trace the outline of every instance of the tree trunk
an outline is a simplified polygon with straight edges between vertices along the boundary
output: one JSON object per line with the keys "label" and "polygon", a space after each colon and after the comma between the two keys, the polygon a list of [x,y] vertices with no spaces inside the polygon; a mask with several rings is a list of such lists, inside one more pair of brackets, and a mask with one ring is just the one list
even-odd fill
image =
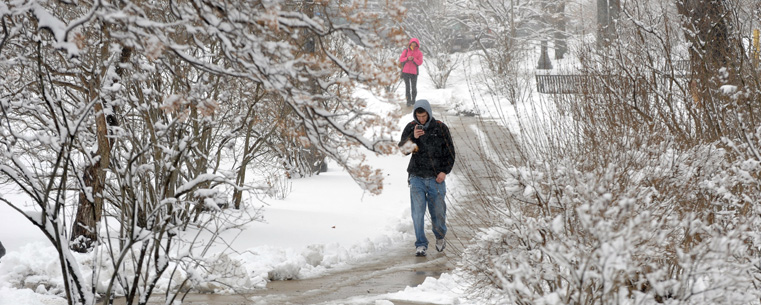
{"label": "tree trunk", "polygon": [[607,35],[607,29],[609,25],[608,4],[608,0],[597,0],[597,44],[598,48],[605,48],[608,44],[609,38]]}
{"label": "tree trunk", "polygon": [[616,27],[616,23],[620,15],[620,0],[597,0],[597,23],[598,27],[597,44],[599,49],[606,48],[615,37]]}
{"label": "tree trunk", "polygon": [[[95,89],[99,86],[99,81],[93,81],[90,87],[90,95],[93,99],[98,98],[102,100],[94,105],[94,114],[96,118],[96,133],[98,148],[95,157],[98,161],[85,167],[82,177],[84,188],[79,194],[78,207],[75,220],[72,228],[71,241],[71,250],[82,253],[89,251],[97,239],[96,225],[101,220],[103,207],[103,193],[105,182],[106,170],[110,165],[112,143],[109,137],[109,126],[119,125],[113,113],[116,109],[108,108],[102,98],[97,96],[100,91]],[[132,53],[131,49],[124,47],[121,52],[120,63],[127,63]],[[125,71],[118,65],[116,71],[121,79]],[[108,45],[102,47],[104,54],[108,53]]]}
{"label": "tree trunk", "polygon": [[[732,64],[735,58],[739,58],[741,53],[730,40],[729,22],[724,1],[720,0],[703,1],[687,0],[678,0],[677,5],[678,12],[685,17],[683,25],[686,39],[690,42],[692,47],[689,48],[691,75],[690,84],[692,99],[700,115],[697,119],[698,130],[703,130],[700,138],[708,140],[716,140],[724,135],[721,126],[727,126],[721,123],[724,116],[722,102],[717,94],[720,86],[727,83],[736,83],[736,67]],[[725,68],[728,78],[722,80],[718,72]]]}
{"label": "tree trunk", "polygon": [[555,14],[556,18],[554,23],[555,57],[556,60],[562,59],[567,52],[567,33],[566,24],[565,5],[566,5],[565,1],[561,1],[556,4],[555,10]]}
{"label": "tree trunk", "polygon": [[608,0],[608,25],[606,29],[607,31],[606,35],[609,40],[615,39],[616,35],[616,26],[620,17],[620,11],[621,9],[620,4],[620,0]]}
{"label": "tree trunk", "polygon": [[73,225],[71,237],[71,250],[82,253],[89,251],[97,239],[96,225],[100,220],[102,215],[103,201],[103,194],[105,175],[105,169],[109,166],[111,145],[110,141],[107,137],[107,133],[106,118],[103,112],[103,107],[102,103],[96,103],[94,107],[94,111],[96,115],[96,128],[98,143],[98,149],[96,155],[98,161],[93,164],[87,166],[84,171],[82,177],[85,188],[79,195],[79,205],[76,216],[76,219]]}
{"label": "tree trunk", "polygon": [[547,70],[548,70],[552,69],[552,65],[548,54],[547,40],[542,40],[541,42],[540,53],[540,57],[538,61],[536,69]]}

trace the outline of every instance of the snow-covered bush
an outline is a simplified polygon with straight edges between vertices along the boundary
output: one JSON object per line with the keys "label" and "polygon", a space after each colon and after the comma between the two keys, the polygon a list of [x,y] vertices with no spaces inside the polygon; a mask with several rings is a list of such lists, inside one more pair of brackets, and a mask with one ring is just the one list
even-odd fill
{"label": "snow-covered bush", "polygon": [[[484,166],[466,174],[479,191],[473,196],[489,213],[480,217],[486,226],[464,253],[462,265],[473,281],[473,294],[499,304],[760,304],[761,209],[756,205],[761,199],[761,114],[757,105],[761,92],[758,69],[753,67],[737,42],[749,23],[749,15],[740,2],[717,1],[698,8],[684,9],[688,2],[639,1],[622,4],[622,17],[615,30],[617,38],[605,48],[595,49],[595,45],[576,41],[573,48],[579,72],[590,81],[588,86],[574,93],[533,97],[531,110],[550,109],[533,114],[506,92],[490,98],[509,100],[516,115],[505,120],[513,123],[501,138],[516,140],[495,148]],[[519,65],[508,66],[502,81],[510,88],[521,88]],[[483,183],[483,177],[494,177],[501,184],[490,186]],[[689,58],[688,63],[679,67],[674,58]],[[703,41],[712,41],[702,49],[693,47]],[[709,21],[716,27],[703,27]]]}
{"label": "snow-covered bush", "polygon": [[471,273],[481,292],[492,290],[493,295],[520,304],[552,303],[556,300],[561,304],[634,304],[664,302],[695,304],[734,304],[758,301],[761,294],[755,287],[759,284],[758,258],[760,211],[752,204],[761,200],[756,174],[761,168],[756,160],[727,161],[728,151],[711,144],[680,152],[665,145],[662,151],[634,149],[623,152],[630,161],[590,170],[591,164],[568,159],[537,163],[533,168],[504,168],[505,187],[511,205],[492,204],[495,213],[507,216],[477,237],[477,247],[470,247],[464,256],[465,266]]}

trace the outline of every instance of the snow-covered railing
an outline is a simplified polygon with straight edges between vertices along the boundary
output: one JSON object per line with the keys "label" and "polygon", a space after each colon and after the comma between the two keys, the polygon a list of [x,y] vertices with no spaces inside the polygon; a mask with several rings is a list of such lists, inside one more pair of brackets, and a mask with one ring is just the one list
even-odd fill
{"label": "snow-covered railing", "polygon": [[612,81],[620,81],[619,77],[607,76],[573,75],[540,75],[535,75],[537,92],[539,93],[552,94],[579,94],[586,93],[591,94],[604,92],[604,87]]}
{"label": "snow-covered railing", "polygon": [[[595,94],[605,92],[605,88],[613,84],[625,85],[616,87],[620,88],[627,88],[626,84],[620,84],[625,81],[623,77],[610,75],[595,75],[575,74],[559,75],[537,74],[535,76],[537,92],[547,94]],[[690,60],[681,60],[674,60],[668,64],[664,65],[659,74],[664,75],[669,75],[674,78],[679,79],[683,79],[691,73]]]}
{"label": "snow-covered railing", "polygon": [[681,59],[677,60],[672,60],[670,64],[666,64],[661,71],[665,74],[670,74],[673,70],[673,76],[679,78],[687,77],[690,73],[691,69],[691,65],[690,60],[686,59]]}

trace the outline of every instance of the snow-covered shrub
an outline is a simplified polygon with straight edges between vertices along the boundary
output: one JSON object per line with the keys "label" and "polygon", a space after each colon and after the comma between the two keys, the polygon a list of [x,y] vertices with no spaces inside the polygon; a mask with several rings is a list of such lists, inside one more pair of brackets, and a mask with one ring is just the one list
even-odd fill
{"label": "snow-covered shrub", "polygon": [[479,115],[480,111],[477,107],[471,103],[467,103],[459,98],[450,96],[446,103],[448,105],[450,105],[447,114],[451,115],[466,116],[475,116]]}
{"label": "snow-covered shrub", "polygon": [[625,151],[628,162],[590,169],[591,164],[569,159],[538,163],[532,168],[505,169],[506,187],[512,199],[511,210],[497,204],[491,206],[505,217],[477,237],[477,246],[468,248],[464,258],[480,293],[491,291],[494,297],[520,304],[636,304],[661,302],[687,304],[733,304],[758,302],[761,292],[754,288],[760,284],[757,259],[759,211],[752,204],[761,198],[756,176],[760,168],[756,160],[728,160],[728,152],[714,145],[704,145],[681,152],[669,147],[659,151],[645,148]]}
{"label": "snow-covered shrub", "polygon": [[[621,6],[622,17],[616,25],[617,38],[604,48],[574,41],[575,65],[589,84],[576,92],[532,99],[535,105],[546,102],[553,111],[532,114],[514,105],[516,126],[502,137],[518,139],[494,150],[495,157],[484,161],[486,173],[471,172],[480,193],[473,196],[494,216],[482,216],[485,227],[465,253],[462,265],[472,277],[474,293],[500,304],[761,304],[761,263],[759,259],[761,211],[757,204],[761,199],[761,113],[757,107],[761,91],[758,69],[749,64],[738,42],[752,17],[739,2],[706,2],[695,8],[691,2],[633,1]],[[502,81],[520,89],[518,66],[507,66]],[[490,186],[484,184],[482,176],[493,178],[502,184]],[[512,100],[509,92],[490,98]],[[676,64],[678,58],[687,58],[687,64]],[[702,49],[693,46],[709,41]]]}

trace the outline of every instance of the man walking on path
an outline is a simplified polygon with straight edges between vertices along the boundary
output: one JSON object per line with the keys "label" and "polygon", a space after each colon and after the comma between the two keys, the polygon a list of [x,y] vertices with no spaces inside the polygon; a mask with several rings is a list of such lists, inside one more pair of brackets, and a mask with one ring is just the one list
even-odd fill
{"label": "man walking on path", "polygon": [[455,150],[449,130],[446,124],[433,118],[430,103],[426,100],[417,100],[413,107],[413,120],[404,127],[399,145],[403,153],[412,155],[409,162],[408,168],[411,205],[411,211],[416,238],[416,256],[426,256],[428,244],[424,229],[424,217],[427,206],[432,223],[432,229],[436,239],[436,248],[439,252],[443,251],[446,245],[445,237],[447,232],[446,223],[446,205],[445,201],[446,191],[445,178],[452,170],[455,160]]}

